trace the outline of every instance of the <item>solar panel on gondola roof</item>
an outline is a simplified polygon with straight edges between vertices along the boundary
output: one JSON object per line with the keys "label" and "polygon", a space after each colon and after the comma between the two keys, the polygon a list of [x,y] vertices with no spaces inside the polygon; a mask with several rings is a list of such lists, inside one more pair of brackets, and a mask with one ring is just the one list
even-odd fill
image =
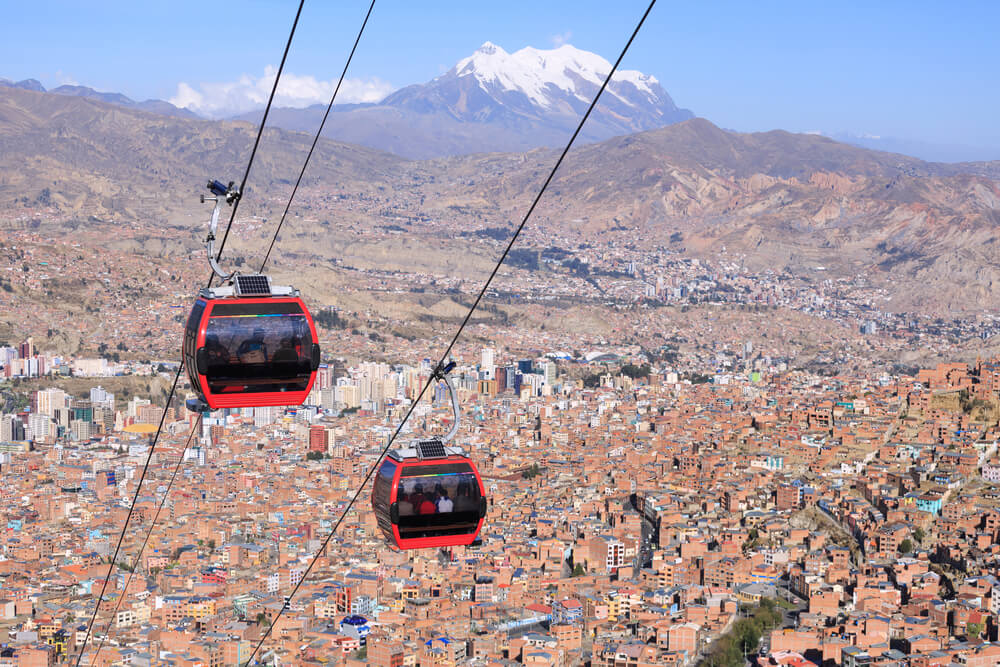
{"label": "solar panel on gondola roof", "polygon": [[241,296],[269,296],[271,292],[270,282],[268,276],[259,274],[255,275],[239,275],[235,276],[236,288],[237,293]]}
{"label": "solar panel on gondola roof", "polygon": [[421,441],[417,443],[418,454],[420,459],[437,458],[443,458],[447,456],[444,445],[439,439]]}

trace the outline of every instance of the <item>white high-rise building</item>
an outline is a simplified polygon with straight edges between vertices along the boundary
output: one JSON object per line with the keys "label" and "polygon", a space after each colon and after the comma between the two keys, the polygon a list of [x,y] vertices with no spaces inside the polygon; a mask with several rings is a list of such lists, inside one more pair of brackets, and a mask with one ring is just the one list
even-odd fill
{"label": "white high-rise building", "polygon": [[31,414],[29,417],[28,428],[26,434],[27,438],[33,440],[46,440],[50,435],[54,435],[52,422],[49,416],[41,414]]}
{"label": "white high-rise building", "polygon": [[482,350],[480,369],[480,378],[488,380],[495,379],[496,375],[495,356],[495,349],[488,347]]}
{"label": "white high-rise building", "polygon": [[258,407],[253,408],[254,412],[254,425],[260,427],[272,424],[276,421],[278,413],[278,408],[270,406]]}
{"label": "white high-rise building", "polygon": [[543,361],[540,365],[542,375],[546,384],[550,386],[554,385],[557,373],[557,366],[555,362],[551,361]]}
{"label": "white high-rise building", "polygon": [[44,415],[48,417],[53,417],[56,410],[68,407],[68,396],[62,389],[55,388],[38,391],[36,395],[38,414]]}
{"label": "white high-rise building", "polygon": [[90,389],[90,400],[94,406],[105,406],[113,410],[115,403],[115,394],[106,390],[100,386]]}

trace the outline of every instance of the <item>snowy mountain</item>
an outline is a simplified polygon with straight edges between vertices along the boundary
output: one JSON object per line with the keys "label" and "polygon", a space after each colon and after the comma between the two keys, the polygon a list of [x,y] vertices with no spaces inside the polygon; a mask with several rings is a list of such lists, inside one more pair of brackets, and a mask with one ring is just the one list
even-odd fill
{"label": "snowy mountain", "polygon": [[[601,56],[566,45],[552,50],[525,48],[510,54],[489,41],[470,56],[459,61],[450,71],[424,84],[411,85],[394,92],[377,104],[336,105],[327,123],[324,136],[393,152],[406,157],[423,158],[495,151],[521,151],[543,146],[560,146],[566,142],[612,66]],[[635,71],[618,71],[578,139],[579,143],[600,141],[610,137],[658,128],[693,117],[689,110],[679,109],[654,77]],[[302,109],[274,109],[268,121],[285,129],[314,132],[325,110],[325,104]],[[261,111],[236,117],[258,123]]]}
{"label": "snowy mountain", "polygon": [[[569,130],[585,110],[611,68],[611,64],[601,56],[566,45],[549,51],[528,47],[511,54],[488,41],[472,55],[460,61],[447,73],[425,84],[409,86],[386,97],[381,104],[424,113],[444,112],[461,121],[495,123],[511,127],[523,127],[526,121]],[[617,72],[585,129],[586,138],[594,140],[625,133],[657,128],[694,117],[690,111],[678,108],[655,78],[637,71],[624,70]]]}

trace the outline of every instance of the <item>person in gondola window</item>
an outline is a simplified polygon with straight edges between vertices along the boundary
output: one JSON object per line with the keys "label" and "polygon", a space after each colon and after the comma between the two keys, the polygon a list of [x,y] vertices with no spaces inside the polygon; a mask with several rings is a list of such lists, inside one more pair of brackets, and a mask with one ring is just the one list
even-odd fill
{"label": "person in gondola window", "polygon": [[230,360],[230,356],[228,348],[222,344],[218,336],[214,334],[210,334],[206,336],[205,346],[209,364],[211,365],[222,364],[227,364]]}
{"label": "person in gondola window", "polygon": [[449,498],[447,490],[442,487],[439,492],[439,497],[437,503],[437,509],[438,513],[449,513],[453,511],[454,504],[452,500]]}
{"label": "person in gondola window", "polygon": [[433,498],[433,494],[430,496],[424,496],[417,508],[417,512],[422,515],[427,514],[433,514],[437,512],[437,507]]}
{"label": "person in gondola window", "polygon": [[252,338],[242,341],[237,350],[237,357],[241,363],[267,363],[267,347],[264,340],[265,332],[262,328],[254,329]]}
{"label": "person in gondola window", "polygon": [[281,342],[279,349],[276,351],[272,360],[274,362],[296,362],[299,358],[299,354],[292,338],[284,338]]}
{"label": "person in gondola window", "polygon": [[472,497],[470,485],[466,482],[461,482],[458,487],[456,500],[454,501],[455,507],[455,511],[463,512],[474,511],[478,509],[477,501]]}
{"label": "person in gondola window", "polygon": [[397,502],[400,516],[412,516],[414,513],[414,507],[407,494],[405,492],[400,494],[399,500]]}

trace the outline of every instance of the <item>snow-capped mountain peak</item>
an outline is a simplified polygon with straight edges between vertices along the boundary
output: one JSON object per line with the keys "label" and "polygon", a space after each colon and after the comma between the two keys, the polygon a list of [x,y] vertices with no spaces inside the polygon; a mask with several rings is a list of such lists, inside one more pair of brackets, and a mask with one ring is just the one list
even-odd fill
{"label": "snow-capped mountain peak", "polygon": [[[600,87],[612,65],[601,56],[566,44],[555,49],[545,50],[527,47],[511,54],[491,42],[486,42],[472,55],[460,61],[446,76],[473,77],[486,88],[496,86],[503,90],[523,93],[535,104],[547,108],[552,108],[565,93],[588,102],[591,96],[582,92],[579,83],[586,82]],[[655,102],[658,96],[654,86],[658,87],[658,81],[653,77],[634,70],[618,70],[613,79],[613,83],[628,82]],[[637,103],[612,87],[607,91],[629,106]]]}
{"label": "snow-capped mountain peak", "polygon": [[[560,144],[577,125],[611,68],[611,64],[601,56],[567,45],[548,50],[529,47],[510,53],[494,43],[486,42],[471,55],[461,60],[447,72],[426,83],[408,86],[389,95],[381,102],[382,106],[417,115],[410,123],[454,123],[452,133],[463,136],[480,130],[490,141],[481,145],[492,150]],[[637,71],[618,70],[580,135],[581,140],[589,141],[658,128],[694,117],[690,111],[678,108],[655,78]]]}

